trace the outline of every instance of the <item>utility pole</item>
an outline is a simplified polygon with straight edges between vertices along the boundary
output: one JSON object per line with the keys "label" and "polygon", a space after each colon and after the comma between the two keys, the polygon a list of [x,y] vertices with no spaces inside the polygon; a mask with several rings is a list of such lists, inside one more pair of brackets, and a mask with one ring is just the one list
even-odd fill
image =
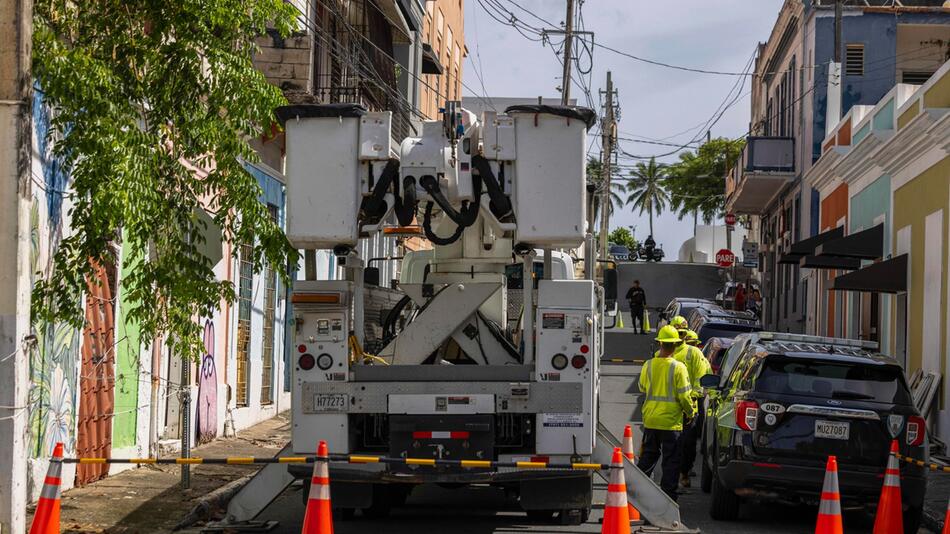
{"label": "utility pole", "polygon": [[30,227],[32,143],[32,76],[31,72],[32,0],[12,0],[0,2],[0,534],[24,534],[28,496],[27,470],[30,457],[27,434],[29,391],[30,314]]}
{"label": "utility pole", "polygon": [[565,27],[565,40],[564,45],[563,68],[561,95],[561,105],[569,105],[572,70],[572,48],[574,33],[574,0],[567,0]]}
{"label": "utility pole", "polygon": [[602,170],[603,176],[602,183],[600,217],[601,215],[600,242],[600,259],[608,259],[608,242],[611,201],[610,195],[613,153],[615,149],[615,125],[614,102],[614,91],[611,71],[607,72],[606,86],[605,113],[602,126],[602,147],[603,153]]}

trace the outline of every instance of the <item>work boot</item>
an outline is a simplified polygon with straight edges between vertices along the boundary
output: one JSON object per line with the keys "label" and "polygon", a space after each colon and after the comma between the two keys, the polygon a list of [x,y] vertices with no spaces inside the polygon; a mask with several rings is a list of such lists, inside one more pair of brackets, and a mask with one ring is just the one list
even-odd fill
{"label": "work boot", "polygon": [[684,488],[690,488],[691,486],[691,482],[690,477],[686,474],[681,474],[680,477],[680,486]]}

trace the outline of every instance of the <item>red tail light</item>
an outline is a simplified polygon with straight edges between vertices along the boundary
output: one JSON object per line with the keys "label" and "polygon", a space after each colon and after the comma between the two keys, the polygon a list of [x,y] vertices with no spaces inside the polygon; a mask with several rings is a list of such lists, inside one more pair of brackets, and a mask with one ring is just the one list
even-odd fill
{"label": "red tail light", "polygon": [[925,420],[918,416],[909,416],[907,421],[906,438],[906,443],[911,446],[918,446],[922,445],[925,438]]}
{"label": "red tail light", "polygon": [[737,404],[736,411],[736,423],[741,429],[749,431],[755,431],[757,427],[757,423],[759,407],[756,401],[741,401]]}

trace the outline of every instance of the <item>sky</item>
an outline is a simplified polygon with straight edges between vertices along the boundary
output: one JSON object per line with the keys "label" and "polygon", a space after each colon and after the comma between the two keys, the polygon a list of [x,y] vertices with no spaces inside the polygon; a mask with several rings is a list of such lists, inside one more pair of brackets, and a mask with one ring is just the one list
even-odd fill
{"label": "sky", "polygon": [[[581,3],[585,29],[594,33],[595,43],[643,58],[684,67],[727,72],[744,72],[759,42],[767,41],[783,0],[684,0],[662,1],[632,0],[585,0]],[[620,106],[619,136],[628,139],[650,139],[680,145],[705,137],[705,123],[714,117],[726,98],[740,97],[711,128],[711,136],[739,137],[749,130],[749,78],[682,71],[634,60],[595,45],[592,65],[585,47],[580,46],[579,67],[586,71],[595,109],[599,109],[607,71],[611,71]],[[469,53],[463,68],[464,95],[487,97],[559,97],[562,66],[551,44],[528,40],[514,28],[490,17],[486,7],[501,6],[534,28],[546,25],[528,12],[559,26],[565,18],[566,0],[465,0],[465,40]],[[692,218],[679,221],[674,214],[666,213],[654,217],[654,237],[670,258],[675,258],[682,243],[693,235]],[[625,208],[611,218],[611,227],[635,226],[635,236],[642,241],[649,232],[648,217]],[[645,157],[666,154],[679,148],[621,140],[621,149],[631,155]],[[587,100],[583,91],[573,84],[570,95],[583,105]],[[657,161],[673,163],[677,155],[658,157]],[[620,159],[620,165],[633,165],[638,159]],[[561,37],[552,36],[553,46],[560,50]],[[599,155],[599,137],[590,154]]]}

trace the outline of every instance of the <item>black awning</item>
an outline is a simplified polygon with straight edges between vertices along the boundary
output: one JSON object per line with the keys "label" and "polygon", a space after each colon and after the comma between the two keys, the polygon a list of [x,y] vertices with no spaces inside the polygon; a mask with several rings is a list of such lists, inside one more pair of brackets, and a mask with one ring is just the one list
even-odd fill
{"label": "black awning", "polygon": [[815,253],[815,248],[820,245],[830,240],[834,240],[843,237],[844,227],[838,227],[802,240],[791,245],[790,250],[780,256],[778,264],[791,264],[795,265],[800,264],[801,258]]}
{"label": "black awning", "polygon": [[883,223],[868,229],[854,233],[844,237],[826,242],[816,247],[814,253],[819,256],[836,256],[863,259],[875,259],[883,257],[884,227]]}
{"label": "black awning", "polygon": [[801,268],[820,269],[830,269],[853,270],[859,269],[861,261],[857,259],[832,256],[826,256],[806,255],[801,258],[799,265]]}
{"label": "black awning", "polygon": [[905,253],[891,259],[875,263],[857,271],[836,277],[830,290],[871,292],[880,293],[897,293],[907,291],[907,279],[908,257]]}
{"label": "black awning", "polygon": [[440,75],[443,73],[444,69],[439,60],[437,54],[433,49],[429,43],[423,43],[422,58],[422,74],[431,74]]}

